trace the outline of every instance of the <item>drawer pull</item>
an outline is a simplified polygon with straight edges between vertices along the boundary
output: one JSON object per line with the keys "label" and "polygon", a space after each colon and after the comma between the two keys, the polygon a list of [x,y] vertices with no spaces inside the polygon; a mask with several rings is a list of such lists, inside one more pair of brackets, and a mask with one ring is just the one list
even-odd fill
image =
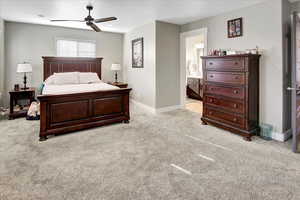
{"label": "drawer pull", "polygon": [[210,74],[210,78],[213,78],[215,76],[211,75]]}
{"label": "drawer pull", "polygon": [[214,113],[211,111],[209,111],[209,115],[212,115]]}
{"label": "drawer pull", "polygon": [[238,62],[233,63],[236,65],[238,65]]}
{"label": "drawer pull", "polygon": [[236,122],[237,122],[237,118],[234,118],[233,121]]}
{"label": "drawer pull", "polygon": [[212,103],[214,101],[212,99],[208,99],[210,100],[208,101]]}
{"label": "drawer pull", "polygon": [[233,107],[236,108],[239,106],[236,104],[234,104]]}
{"label": "drawer pull", "polygon": [[238,90],[234,90],[234,94],[238,94],[239,93]]}
{"label": "drawer pull", "polygon": [[235,76],[235,79],[238,80],[239,78],[239,76]]}
{"label": "drawer pull", "polygon": [[211,62],[209,62],[209,65],[213,65],[213,63]]}

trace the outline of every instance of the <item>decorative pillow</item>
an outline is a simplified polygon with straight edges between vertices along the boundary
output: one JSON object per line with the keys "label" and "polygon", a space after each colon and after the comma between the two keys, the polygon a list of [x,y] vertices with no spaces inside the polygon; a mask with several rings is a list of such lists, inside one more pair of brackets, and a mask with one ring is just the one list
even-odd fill
{"label": "decorative pillow", "polygon": [[64,73],[54,73],[55,78],[54,79],[54,84],[57,85],[75,84],[79,84],[79,72],[66,72]]}
{"label": "decorative pillow", "polygon": [[50,76],[44,81],[44,84],[50,85],[54,85],[55,83],[55,75],[54,74]]}
{"label": "decorative pillow", "polygon": [[102,82],[99,78],[97,73],[89,72],[82,72],[80,73],[79,74],[79,80],[80,84],[87,84],[96,83],[100,83]]}

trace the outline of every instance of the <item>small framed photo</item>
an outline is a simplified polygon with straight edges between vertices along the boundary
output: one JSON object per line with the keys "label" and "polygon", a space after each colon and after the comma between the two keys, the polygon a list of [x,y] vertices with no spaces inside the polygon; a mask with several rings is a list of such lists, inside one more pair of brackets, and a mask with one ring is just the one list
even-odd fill
{"label": "small framed photo", "polygon": [[239,37],[243,36],[243,19],[241,18],[236,18],[238,19],[229,20],[227,24],[228,25],[227,30],[228,28],[228,38],[232,38]]}
{"label": "small framed photo", "polygon": [[132,67],[135,68],[143,68],[144,66],[144,49],[143,38],[139,38],[132,41]]}

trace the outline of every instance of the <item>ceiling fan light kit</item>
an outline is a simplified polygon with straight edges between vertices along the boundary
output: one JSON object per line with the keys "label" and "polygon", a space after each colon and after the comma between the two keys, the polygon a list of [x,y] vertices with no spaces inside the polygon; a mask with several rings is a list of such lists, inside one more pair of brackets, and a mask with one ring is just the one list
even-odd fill
{"label": "ceiling fan light kit", "polygon": [[95,19],[90,15],[91,10],[93,10],[93,6],[89,5],[87,5],[86,8],[88,11],[88,16],[82,20],[51,20],[51,22],[82,22],[86,22],[86,25],[91,27],[94,31],[99,32],[102,30],[94,23],[99,23],[111,21],[117,20],[117,18],[115,17],[109,17],[105,18]]}

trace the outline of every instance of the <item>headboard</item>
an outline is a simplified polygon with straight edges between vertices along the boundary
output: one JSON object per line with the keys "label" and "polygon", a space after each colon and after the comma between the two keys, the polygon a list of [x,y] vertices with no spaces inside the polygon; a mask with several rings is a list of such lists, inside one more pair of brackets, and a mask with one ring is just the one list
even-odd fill
{"label": "headboard", "polygon": [[95,58],[75,57],[43,57],[44,67],[43,71],[44,75],[43,80],[45,80],[54,73],[65,72],[76,72],[74,71],[81,72],[96,72],[101,80],[101,68],[102,58]]}

